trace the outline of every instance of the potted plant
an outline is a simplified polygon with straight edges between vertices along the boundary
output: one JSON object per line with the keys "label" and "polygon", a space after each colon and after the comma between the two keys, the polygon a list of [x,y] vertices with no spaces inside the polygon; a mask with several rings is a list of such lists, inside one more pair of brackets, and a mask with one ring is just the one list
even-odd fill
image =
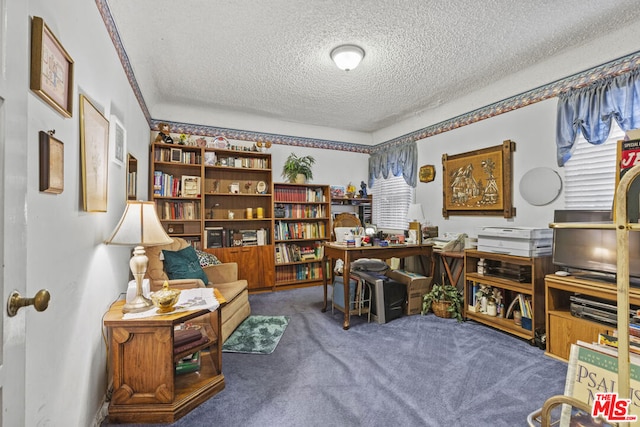
{"label": "potted plant", "polygon": [[454,318],[461,322],[462,320],[462,309],[463,297],[461,292],[456,287],[449,284],[439,285],[441,284],[434,283],[430,292],[424,295],[423,299],[422,314],[427,314],[431,309],[437,317]]}
{"label": "potted plant", "polygon": [[302,183],[312,179],[313,175],[311,167],[315,162],[314,156],[308,156],[298,157],[295,153],[291,153],[286,160],[283,168],[282,177],[286,178],[289,182]]}

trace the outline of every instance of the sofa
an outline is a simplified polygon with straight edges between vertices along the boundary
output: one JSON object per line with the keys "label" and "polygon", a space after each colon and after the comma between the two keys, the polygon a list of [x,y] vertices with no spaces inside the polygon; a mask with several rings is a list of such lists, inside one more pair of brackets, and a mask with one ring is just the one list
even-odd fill
{"label": "sofa", "polygon": [[149,279],[151,293],[161,289],[165,281],[169,282],[171,288],[184,289],[207,286],[217,289],[227,302],[222,305],[221,311],[222,325],[221,324],[223,342],[230,336],[237,327],[249,316],[251,311],[248,296],[248,284],[246,280],[237,278],[238,267],[237,263],[223,263],[212,265],[208,265],[202,268],[209,282],[204,284],[204,278],[186,278],[170,280],[165,269],[163,250],[177,253],[191,245],[185,240],[174,236],[172,244],[157,246],[151,246],[144,248],[149,259],[147,271],[145,277]]}

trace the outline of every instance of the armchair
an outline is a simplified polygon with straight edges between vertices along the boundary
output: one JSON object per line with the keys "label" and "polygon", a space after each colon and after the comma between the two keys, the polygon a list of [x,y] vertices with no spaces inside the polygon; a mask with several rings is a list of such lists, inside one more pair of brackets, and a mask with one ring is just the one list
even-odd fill
{"label": "armchair", "polygon": [[221,308],[222,326],[222,342],[226,340],[237,327],[243,321],[249,316],[251,310],[248,298],[248,284],[246,280],[238,280],[237,276],[238,268],[237,263],[225,263],[203,267],[209,283],[204,284],[202,279],[179,279],[169,280],[161,255],[163,250],[178,251],[189,246],[188,242],[183,239],[174,237],[172,243],[167,245],[155,246],[144,248],[149,259],[146,277],[150,282],[150,288],[152,292],[162,288],[164,281],[168,281],[171,287],[182,289],[198,287],[212,287],[218,290],[227,301]]}

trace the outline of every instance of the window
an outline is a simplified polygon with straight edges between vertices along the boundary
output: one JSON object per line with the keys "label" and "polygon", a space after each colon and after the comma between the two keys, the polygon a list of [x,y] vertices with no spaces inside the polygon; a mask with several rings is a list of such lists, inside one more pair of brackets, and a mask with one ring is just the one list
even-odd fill
{"label": "window", "polygon": [[564,187],[565,209],[612,209],[616,182],[616,165],[617,141],[624,138],[625,132],[621,130],[617,123],[613,121],[608,139],[602,145],[594,145],[586,141],[583,135],[579,132],[574,145],[570,159],[564,164]]}
{"label": "window", "polygon": [[373,222],[379,229],[408,230],[408,221],[406,217],[409,206],[414,200],[414,189],[406,183],[402,175],[399,176],[391,176],[387,179],[381,178],[375,180],[372,190],[373,196],[372,216]]}

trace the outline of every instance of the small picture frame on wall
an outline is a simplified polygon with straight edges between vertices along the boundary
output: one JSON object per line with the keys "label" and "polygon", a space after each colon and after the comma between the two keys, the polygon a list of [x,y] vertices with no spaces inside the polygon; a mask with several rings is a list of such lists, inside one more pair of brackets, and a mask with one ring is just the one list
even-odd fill
{"label": "small picture frame on wall", "polygon": [[111,115],[110,122],[110,144],[111,158],[113,162],[122,167],[125,163],[126,153],[126,131],[120,120],[115,115]]}
{"label": "small picture frame on wall", "polygon": [[39,166],[40,171],[39,190],[42,192],[57,194],[63,193],[64,188],[64,144],[59,140],[52,136],[54,131],[45,132],[40,130],[39,135]]}
{"label": "small picture frame on wall", "polygon": [[41,17],[33,16],[32,24],[31,59],[30,82],[30,89],[62,115],[68,118],[72,117],[73,101],[74,62],[72,59]]}

